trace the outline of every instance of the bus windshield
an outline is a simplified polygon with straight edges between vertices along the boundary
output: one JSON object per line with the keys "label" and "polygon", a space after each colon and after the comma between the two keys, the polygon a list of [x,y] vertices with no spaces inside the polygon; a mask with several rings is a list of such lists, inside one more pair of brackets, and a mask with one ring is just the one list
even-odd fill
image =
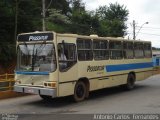
{"label": "bus windshield", "polygon": [[55,71],[56,69],[56,62],[55,53],[55,49],[53,44],[48,44],[44,43],[40,44],[28,44],[24,43],[26,44],[19,45],[17,50],[18,54],[17,63],[17,69],[15,70],[20,71]]}

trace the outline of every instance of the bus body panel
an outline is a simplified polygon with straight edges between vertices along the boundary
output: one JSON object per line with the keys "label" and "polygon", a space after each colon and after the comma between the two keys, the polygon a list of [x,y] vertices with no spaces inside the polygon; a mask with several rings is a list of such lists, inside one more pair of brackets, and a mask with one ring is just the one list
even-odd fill
{"label": "bus body panel", "polygon": [[[127,78],[129,73],[134,72],[136,76],[136,80],[139,81],[139,80],[143,80],[151,76],[152,74],[152,67],[140,69],[135,69],[119,71],[111,72],[107,72],[106,70],[106,66],[109,65],[120,65],[125,64],[146,63],[150,63],[151,59],[151,58],[147,59],[142,59],[134,60],[136,59],[124,60],[126,59],[120,60],[111,60],[93,61],[79,61],[78,64],[78,76],[79,78],[84,77],[89,79],[90,85],[90,91],[95,90],[103,88],[109,87],[126,84],[127,82]],[[95,65],[96,66],[104,66],[104,69],[99,71],[94,70]],[[144,72],[145,71],[147,72]]]}
{"label": "bus body panel", "polygon": [[[77,52],[77,38],[92,39],[90,40],[97,39],[111,41],[129,41],[127,40],[120,39],[114,38],[108,38],[84,36],[68,34],[60,34],[54,33],[54,38],[53,42],[55,46],[55,51],[57,63],[56,69],[55,71],[51,71],[46,75],[30,75],[16,74],[16,80],[22,80],[21,84],[17,85],[15,85],[15,91],[20,92],[27,92],[28,91],[37,94],[49,95],[53,97],[58,97],[72,95],[74,94],[74,89],[77,81],[83,79],[88,79],[89,83],[89,91],[97,90],[99,89],[116,86],[126,84],[127,82],[128,74],[132,72],[133,73],[135,74],[136,80],[136,81],[143,80],[153,75],[152,58],[147,58],[119,59],[97,60],[80,61],[78,58],[78,53],[76,53],[77,57],[77,61],[69,68],[63,71],[60,70],[59,62],[58,57],[58,46],[61,44],[72,44],[76,46],[75,52]],[[55,88],[50,88],[44,85],[45,82],[55,82],[56,84]],[[145,43],[149,43],[151,42],[142,41]],[[135,42],[131,40],[130,42]],[[137,42],[139,41],[134,41]]]}
{"label": "bus body panel", "polygon": [[49,81],[50,79],[49,80],[49,75],[35,75],[27,74],[29,75],[21,74],[16,74],[16,79],[19,80],[20,80],[21,84],[24,85],[32,85],[39,86],[43,86],[44,81]]}
{"label": "bus body panel", "polygon": [[[74,90],[75,84],[78,79],[77,74],[78,74],[78,70],[77,61],[75,64],[70,67],[70,68],[65,71],[59,71],[58,76],[59,76],[58,79],[59,84],[58,85],[58,92],[59,90],[58,96],[65,96],[72,95],[74,94]],[[57,40],[56,38],[57,43],[57,47],[60,44],[64,43],[63,42],[67,44],[75,44],[76,47],[76,38],[74,37],[61,36],[57,35]],[[59,65],[58,67],[60,67]]]}

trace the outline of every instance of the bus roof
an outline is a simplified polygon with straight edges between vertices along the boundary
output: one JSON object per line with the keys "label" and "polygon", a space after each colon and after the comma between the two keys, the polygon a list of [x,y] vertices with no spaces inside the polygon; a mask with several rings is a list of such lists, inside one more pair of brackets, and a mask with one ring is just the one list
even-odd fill
{"label": "bus roof", "polygon": [[50,33],[52,33],[58,36],[65,37],[74,37],[79,38],[90,39],[105,40],[110,40],[121,41],[136,42],[144,42],[149,43],[152,41],[140,40],[126,39],[122,37],[101,37],[97,35],[93,34],[95,35],[86,36],[88,35],[82,35],[67,33],[57,33],[53,31],[36,31],[36,32],[22,33],[17,36],[25,35],[29,34],[27,35],[35,34]]}
{"label": "bus roof", "polygon": [[122,37],[101,37],[97,35],[92,35],[88,36],[84,35],[73,34],[69,34],[63,33],[65,34],[57,33],[58,36],[70,37],[74,37],[87,39],[91,39],[104,40],[109,40],[122,41],[138,42],[146,42],[150,43],[152,41],[140,40],[126,39]]}

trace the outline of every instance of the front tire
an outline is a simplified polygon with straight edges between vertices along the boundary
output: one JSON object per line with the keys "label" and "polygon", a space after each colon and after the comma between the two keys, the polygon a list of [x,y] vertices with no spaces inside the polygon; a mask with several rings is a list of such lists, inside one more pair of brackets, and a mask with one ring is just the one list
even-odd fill
{"label": "front tire", "polygon": [[83,101],[85,99],[86,95],[86,91],[87,91],[85,83],[81,81],[78,81],[75,86],[74,93],[74,100],[77,102]]}

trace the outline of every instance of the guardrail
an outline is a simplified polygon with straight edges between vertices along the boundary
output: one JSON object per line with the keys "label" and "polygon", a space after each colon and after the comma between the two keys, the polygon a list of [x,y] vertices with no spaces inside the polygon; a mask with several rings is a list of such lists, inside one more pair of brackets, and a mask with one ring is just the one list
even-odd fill
{"label": "guardrail", "polygon": [[13,90],[13,86],[15,82],[14,78],[14,74],[9,74],[5,73],[7,74],[0,75],[0,91],[4,91]]}

